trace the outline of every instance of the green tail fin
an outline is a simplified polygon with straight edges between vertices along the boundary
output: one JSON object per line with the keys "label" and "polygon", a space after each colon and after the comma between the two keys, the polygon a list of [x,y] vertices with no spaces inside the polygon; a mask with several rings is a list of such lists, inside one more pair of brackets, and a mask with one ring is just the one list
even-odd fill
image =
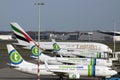
{"label": "green tail fin", "polygon": [[53,44],[53,48],[55,51],[59,51],[60,49],[59,45],[56,43]]}

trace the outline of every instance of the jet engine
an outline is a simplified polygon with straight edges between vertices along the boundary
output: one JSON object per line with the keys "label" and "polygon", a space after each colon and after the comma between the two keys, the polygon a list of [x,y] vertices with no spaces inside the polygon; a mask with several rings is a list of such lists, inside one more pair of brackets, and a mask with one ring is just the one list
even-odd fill
{"label": "jet engine", "polygon": [[70,73],[69,75],[69,79],[79,79],[80,78],[80,74],[78,73]]}

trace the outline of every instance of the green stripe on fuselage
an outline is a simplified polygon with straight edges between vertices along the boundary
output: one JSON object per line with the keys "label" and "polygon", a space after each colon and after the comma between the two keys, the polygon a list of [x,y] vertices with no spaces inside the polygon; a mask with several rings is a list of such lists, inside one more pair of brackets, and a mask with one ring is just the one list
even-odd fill
{"label": "green stripe on fuselage", "polygon": [[95,66],[91,65],[88,65],[88,76],[91,77],[95,76]]}
{"label": "green stripe on fuselage", "polygon": [[92,76],[92,66],[90,65],[88,65],[88,75],[89,77]]}
{"label": "green stripe on fuselage", "polygon": [[90,65],[96,65],[96,58],[90,58]]}
{"label": "green stripe on fuselage", "polygon": [[101,58],[101,53],[97,52],[97,58]]}
{"label": "green stripe on fuselage", "polygon": [[94,59],[92,58],[90,58],[90,65],[93,65],[94,63]]}

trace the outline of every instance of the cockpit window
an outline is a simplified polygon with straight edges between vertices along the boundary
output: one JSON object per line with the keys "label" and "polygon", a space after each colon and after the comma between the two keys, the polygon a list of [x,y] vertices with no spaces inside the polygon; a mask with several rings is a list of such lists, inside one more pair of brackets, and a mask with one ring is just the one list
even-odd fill
{"label": "cockpit window", "polygon": [[73,52],[75,50],[66,50],[69,52]]}
{"label": "cockpit window", "polygon": [[109,58],[113,58],[113,54],[109,54]]}
{"label": "cockpit window", "polygon": [[115,70],[113,69],[107,69],[110,70]]}

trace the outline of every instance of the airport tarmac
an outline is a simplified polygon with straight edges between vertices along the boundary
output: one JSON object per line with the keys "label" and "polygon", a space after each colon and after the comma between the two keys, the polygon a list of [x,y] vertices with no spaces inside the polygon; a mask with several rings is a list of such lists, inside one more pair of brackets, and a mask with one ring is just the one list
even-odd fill
{"label": "airport tarmac", "polygon": [[[8,67],[4,68],[1,68],[0,71],[0,80],[37,80],[37,75],[33,75],[20,72],[15,70]],[[41,80],[59,80],[59,77],[57,76],[41,76]],[[102,79],[94,78],[86,77],[82,77],[78,80],[100,80]],[[64,80],[67,80],[66,76],[65,78],[64,76]]]}
{"label": "airport tarmac", "polygon": [[[10,68],[8,68],[10,67],[6,64],[9,63],[8,53],[7,55],[7,53],[5,43],[2,48],[0,50],[1,54],[0,52],[0,80],[37,80],[37,75],[33,75],[20,72]],[[34,58],[31,58],[29,52],[30,54],[30,51],[24,50],[21,48],[18,49],[24,59],[30,62],[36,63],[37,62],[32,59]],[[57,76],[41,76],[41,80],[59,80],[59,77]],[[83,77],[81,76],[79,80],[102,80],[96,77],[95,78],[91,77]],[[67,80],[66,76],[65,78],[64,76],[64,80]],[[17,47],[16,45],[15,47]]]}
{"label": "airport tarmac", "polygon": [[[37,80],[36,76],[37,78],[37,75],[33,75],[20,72],[13,69],[11,69],[8,67],[0,69],[0,80]],[[52,80],[56,80],[56,78],[52,76],[41,76],[41,80],[49,80],[47,79]]]}
{"label": "airport tarmac", "polygon": [[[9,63],[8,55],[6,51],[5,53],[1,53],[0,56],[0,80],[37,80],[37,75],[33,75],[20,72],[10,68],[9,65],[6,64]],[[57,76],[41,76],[41,80],[59,80],[59,77]],[[35,59],[34,61],[32,57],[31,59],[29,54],[22,54],[22,56],[26,59],[30,59],[26,61],[28,61],[34,63],[36,63]],[[101,79],[86,77],[81,77],[80,80],[99,80]],[[67,80],[66,76],[65,78],[64,76],[64,80]]]}
{"label": "airport tarmac", "polygon": [[[0,80],[37,80],[37,75],[33,75],[20,72],[10,68],[9,65],[6,64],[9,63],[9,59],[6,57],[9,57],[5,54],[2,54],[0,61]],[[57,76],[41,76],[41,80],[59,80],[59,77]],[[102,80],[102,79],[95,77],[83,77],[81,76],[79,80]],[[33,60],[29,60],[29,62],[36,63],[36,61],[32,59]],[[64,80],[67,80],[67,77],[64,77]],[[25,56],[27,55],[22,55]]]}

